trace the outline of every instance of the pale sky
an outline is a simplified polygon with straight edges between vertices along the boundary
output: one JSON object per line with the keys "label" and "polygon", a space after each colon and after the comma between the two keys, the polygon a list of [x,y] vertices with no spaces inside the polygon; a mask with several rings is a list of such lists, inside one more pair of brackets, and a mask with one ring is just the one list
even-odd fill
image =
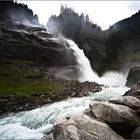
{"label": "pale sky", "polygon": [[79,14],[83,12],[85,15],[88,14],[90,19],[93,23],[95,23],[100,26],[103,30],[107,29],[111,25],[117,22],[118,21],[131,16],[133,14],[140,10],[140,1],[23,1],[19,0],[17,1],[28,5],[29,8],[33,10],[34,14],[37,14],[39,19],[39,22],[42,24],[46,25],[47,22],[50,16],[54,14],[57,15],[59,15],[60,11],[60,7],[63,3],[64,7],[65,5],[72,8],[76,11],[74,12],[78,12]]}

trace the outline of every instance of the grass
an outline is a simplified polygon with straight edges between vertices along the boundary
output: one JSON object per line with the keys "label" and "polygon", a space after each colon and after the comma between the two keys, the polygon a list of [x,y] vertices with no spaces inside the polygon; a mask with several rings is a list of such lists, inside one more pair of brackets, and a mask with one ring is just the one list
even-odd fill
{"label": "grass", "polygon": [[13,95],[13,94],[18,96],[29,95],[37,93],[38,94],[43,92],[44,93],[54,93],[58,91],[59,89],[59,87],[54,83],[44,79],[36,79],[38,78],[32,79],[27,79],[27,77],[41,77],[45,76],[45,73],[35,69],[36,68],[31,66],[32,62],[27,61],[13,60],[3,60],[5,61],[0,61],[0,96]]}
{"label": "grass", "polygon": [[57,91],[58,89],[58,87],[52,83],[51,82],[43,81],[39,81],[35,82],[23,83],[24,84],[20,85],[19,84],[14,86],[13,88],[13,86],[9,86],[6,88],[1,88],[0,93],[0,95],[9,95],[13,94],[18,96],[29,95],[37,93],[38,94],[43,92],[44,93],[53,93]]}

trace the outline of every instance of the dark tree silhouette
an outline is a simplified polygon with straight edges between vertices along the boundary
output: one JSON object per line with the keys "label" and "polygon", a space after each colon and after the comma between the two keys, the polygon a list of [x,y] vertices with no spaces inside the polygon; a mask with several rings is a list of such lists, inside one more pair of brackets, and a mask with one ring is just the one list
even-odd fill
{"label": "dark tree silhouette", "polygon": [[48,28],[53,32],[56,33],[60,33],[66,37],[71,39],[75,41],[82,50],[83,48],[86,55],[91,61],[92,66],[95,70],[97,68],[96,66],[97,62],[98,64],[102,62],[104,57],[100,51],[102,51],[98,48],[97,48],[99,44],[102,44],[102,40],[100,39],[102,35],[102,31],[100,27],[90,21],[88,15],[84,15],[82,12],[80,15],[77,13],[72,9],[67,7],[61,6],[60,11],[60,15],[58,16],[55,15],[51,16],[47,24]]}

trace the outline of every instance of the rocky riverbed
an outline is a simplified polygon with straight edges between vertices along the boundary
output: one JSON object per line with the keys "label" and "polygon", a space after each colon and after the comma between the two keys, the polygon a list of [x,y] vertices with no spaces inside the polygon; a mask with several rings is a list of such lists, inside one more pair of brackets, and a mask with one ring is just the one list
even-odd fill
{"label": "rocky riverbed", "polygon": [[46,93],[46,92],[30,94],[28,96],[28,94],[21,96],[14,95],[0,96],[0,104],[1,108],[0,111],[0,115],[8,114],[12,112],[24,111],[33,109],[39,107],[40,107],[43,105],[52,103],[74,97],[81,97],[88,96],[89,94],[89,92],[96,92],[101,91],[102,87],[103,86],[93,82],[85,82],[81,83],[77,81],[72,81],[63,80],[59,81],[55,81],[55,84],[58,84],[61,88],[59,91],[55,92],[50,92]]}
{"label": "rocky riverbed", "polygon": [[[60,118],[54,124],[52,132],[43,139],[46,140],[70,140],[68,139],[75,140],[89,140],[93,139],[100,140],[108,140],[108,139],[112,140],[135,139],[140,139],[140,90],[139,77],[136,76],[136,73],[132,73],[132,71],[136,68],[131,68],[129,74],[127,80],[128,78],[127,84],[131,83],[132,88],[124,94],[125,95],[119,97],[115,97],[111,99],[107,102],[94,102],[90,104],[88,109],[87,109],[83,112],[73,115]],[[139,72],[138,69],[140,70],[137,66],[137,72]],[[133,80],[131,80],[131,77],[133,76]],[[135,77],[134,78],[133,75],[134,74]]]}
{"label": "rocky riverbed", "polygon": [[75,140],[89,140],[93,139],[102,140],[109,140],[107,139],[113,140],[136,139],[140,139],[140,116],[139,112],[140,104],[140,100],[135,97],[129,96],[125,96],[123,97],[122,96],[115,98],[111,99],[107,102],[103,103],[104,102],[95,102],[89,105],[91,106],[86,110],[85,111],[71,116],[67,116],[59,119],[55,122],[52,133],[43,138],[46,140],[70,140],[68,139]]}

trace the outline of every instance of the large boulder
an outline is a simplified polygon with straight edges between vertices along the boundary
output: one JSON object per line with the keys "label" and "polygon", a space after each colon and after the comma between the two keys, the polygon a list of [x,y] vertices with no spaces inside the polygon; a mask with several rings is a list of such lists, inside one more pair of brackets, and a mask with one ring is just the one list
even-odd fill
{"label": "large boulder", "polygon": [[123,105],[130,107],[132,109],[136,109],[140,108],[140,100],[135,97],[129,96],[119,96],[121,97],[116,97],[109,100],[109,103],[111,103]]}
{"label": "large boulder", "polygon": [[134,67],[130,69],[127,79],[126,86],[131,87],[135,86],[136,84],[140,82],[140,67]]}
{"label": "large boulder", "polygon": [[140,119],[135,111],[126,106],[121,105],[117,105],[110,103],[94,103],[91,107],[92,112],[94,117],[95,117],[100,120],[105,122],[110,125],[112,129],[119,133],[121,135],[127,138],[129,138],[129,133],[131,133],[136,127],[140,126]]}
{"label": "large boulder", "polygon": [[88,116],[81,114],[82,115],[77,115],[72,117],[68,117],[62,118],[57,120],[54,125],[53,132],[54,140],[93,140],[91,139],[96,140],[122,140],[123,138],[117,134],[106,124],[95,120],[88,117]]}

